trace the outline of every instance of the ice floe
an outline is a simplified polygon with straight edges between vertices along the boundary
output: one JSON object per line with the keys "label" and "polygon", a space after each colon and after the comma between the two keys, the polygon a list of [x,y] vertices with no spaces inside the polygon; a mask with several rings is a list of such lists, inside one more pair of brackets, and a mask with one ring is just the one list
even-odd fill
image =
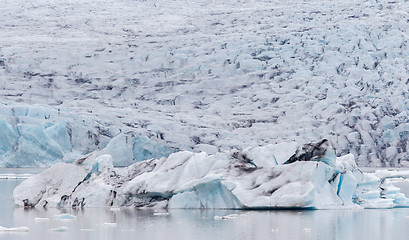
{"label": "ice floe", "polygon": [[0,227],[0,232],[28,232],[29,230],[29,228],[27,227],[13,227],[9,228],[1,226]]}

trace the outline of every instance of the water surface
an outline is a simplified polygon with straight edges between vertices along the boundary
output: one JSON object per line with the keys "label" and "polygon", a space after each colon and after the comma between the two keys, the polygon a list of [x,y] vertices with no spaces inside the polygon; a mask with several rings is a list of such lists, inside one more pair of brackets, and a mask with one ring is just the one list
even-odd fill
{"label": "water surface", "polygon": [[[126,209],[94,208],[76,209],[33,209],[13,208],[12,193],[15,186],[23,180],[19,179],[1,179],[0,184],[0,226],[11,227],[29,226],[30,231],[21,233],[0,233],[0,239],[14,240],[21,239],[61,240],[66,239],[114,240],[131,239],[184,239],[188,240],[215,239],[310,239],[341,240],[369,239],[373,240],[390,239],[406,239],[409,234],[409,209],[339,210],[309,210],[301,211],[297,210],[257,211],[211,210],[173,210],[165,211]],[[76,218],[63,220],[55,217],[63,213],[68,213]],[[220,216],[229,216],[225,219],[220,219]]]}

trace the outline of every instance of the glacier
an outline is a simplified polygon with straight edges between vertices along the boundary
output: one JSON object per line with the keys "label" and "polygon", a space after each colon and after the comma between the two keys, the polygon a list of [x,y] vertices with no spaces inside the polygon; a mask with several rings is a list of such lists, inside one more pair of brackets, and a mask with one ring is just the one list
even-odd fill
{"label": "glacier", "polygon": [[395,178],[405,178],[409,176],[409,171],[397,171],[379,170],[373,173],[364,172],[359,169],[352,154],[336,157],[334,150],[326,139],[318,142],[300,146],[293,142],[249,148],[238,152],[220,152],[213,154],[202,152],[180,151],[158,159],[154,158],[134,163],[128,167],[118,168],[113,165],[115,161],[108,151],[78,159],[72,163],[58,163],[41,173],[30,177],[15,188],[13,195],[15,205],[28,208],[54,207],[62,208],[103,207],[164,208],[225,209],[251,209],[302,208],[312,209],[355,208],[382,208],[409,207],[409,199],[389,180]]}
{"label": "glacier", "polygon": [[[318,0],[250,0],[196,1],[175,0],[170,2],[166,0],[96,0],[86,2],[77,0],[32,0],[0,0],[1,11],[0,24],[1,33],[0,44],[0,133],[2,137],[0,144],[1,166],[17,167],[51,165],[61,161],[67,162],[105,147],[111,139],[122,133],[145,137],[154,141],[147,151],[163,151],[153,143],[158,142],[174,149],[213,153],[292,141],[302,144],[326,137],[333,143],[338,157],[352,152],[359,166],[386,167],[390,166],[401,167],[409,166],[408,156],[409,142],[409,74],[407,34],[409,5],[405,0],[322,1]],[[29,121],[22,119],[18,123],[8,117],[13,114],[20,116],[28,115],[60,120]],[[141,160],[149,154],[134,147],[132,151],[135,158]],[[138,145],[142,142],[133,140],[127,144]],[[74,141],[69,142],[70,128]],[[18,124],[32,124],[18,128]],[[152,153],[149,157],[161,158]]]}
{"label": "glacier", "polygon": [[112,156],[116,160],[112,163],[116,166],[127,166],[135,162],[151,158],[158,158],[167,156],[176,150],[170,147],[163,142],[152,140],[147,137],[125,129],[117,129],[113,127],[107,128],[103,128],[96,120],[89,118],[74,117],[68,109],[53,109],[47,106],[32,106],[24,104],[0,104],[0,135],[2,136],[0,140],[0,167],[48,167],[59,162],[71,162],[79,158],[90,155],[103,155],[107,150]]}

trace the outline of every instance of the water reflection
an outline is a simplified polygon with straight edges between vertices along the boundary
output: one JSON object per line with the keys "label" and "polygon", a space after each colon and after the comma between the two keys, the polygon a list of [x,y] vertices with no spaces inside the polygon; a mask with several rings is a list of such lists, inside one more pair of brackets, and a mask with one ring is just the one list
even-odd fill
{"label": "water reflection", "polygon": [[[228,239],[325,239],[343,240],[354,239],[407,239],[409,232],[409,209],[367,210],[344,210],[296,211],[244,211],[222,210],[170,210],[168,214],[155,212],[154,210],[117,209],[101,208],[71,209],[33,209],[13,208],[11,197],[12,190],[20,182],[17,180],[1,180],[0,185],[0,225],[10,227],[28,226],[31,230],[26,233],[0,233],[0,239],[12,240],[17,239],[60,239],[88,239],[92,240],[137,239]],[[62,220],[54,217],[62,213],[73,214],[76,218],[69,220]],[[226,219],[215,219],[214,216],[226,216],[231,214],[238,214]]]}
{"label": "water reflection", "polygon": [[[77,216],[72,220],[58,220],[53,217],[62,213],[59,209],[36,209],[26,210],[19,208],[14,209],[13,226],[27,226],[31,229],[27,234],[12,234],[6,239],[26,239],[30,238],[53,239],[57,237],[62,239],[159,239],[283,239],[405,239],[408,235],[409,213],[408,209],[376,210],[332,210],[310,211],[240,211],[218,210],[171,210],[168,215],[162,214],[158,215],[152,210],[139,210],[129,209],[118,211],[112,211],[108,209],[95,209],[71,210],[62,211]],[[236,214],[238,216],[223,220],[216,220],[214,216],[225,216],[231,214]],[[66,232],[53,232],[49,229],[57,229],[66,226]],[[49,218],[51,221],[35,221],[35,218]]]}

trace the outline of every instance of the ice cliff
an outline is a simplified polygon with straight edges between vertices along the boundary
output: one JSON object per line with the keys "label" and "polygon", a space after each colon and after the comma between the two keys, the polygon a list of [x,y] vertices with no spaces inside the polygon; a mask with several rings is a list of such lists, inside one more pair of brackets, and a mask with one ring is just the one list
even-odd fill
{"label": "ice cliff", "polygon": [[287,208],[311,208],[316,209],[339,208],[388,208],[409,206],[409,199],[388,181],[388,178],[401,176],[395,173],[386,171],[373,173],[362,172],[357,166],[353,155],[349,154],[341,157],[336,157],[334,151],[326,139],[317,143],[301,146],[293,142],[245,149],[239,152],[208,154],[204,152],[196,153],[185,151],[176,152],[165,158],[141,161],[124,168],[115,168],[113,164],[114,158],[107,152],[102,155],[79,159],[73,163],[59,163],[40,174],[28,179],[15,188],[13,197],[16,205],[27,207],[52,207],[67,208],[112,206],[116,207],[159,208],[209,208],[254,209]]}
{"label": "ice cliff", "polygon": [[114,158],[113,166],[127,166],[135,162],[151,158],[159,158],[168,155],[174,151],[172,148],[168,147],[162,142],[151,140],[145,136],[141,136],[131,131],[126,132],[113,126],[106,128],[91,117],[83,117],[73,116],[68,109],[56,109],[45,106],[31,106],[24,104],[18,104],[8,105],[0,104],[0,167],[45,167],[50,166],[58,162],[70,162],[81,157],[102,155],[108,151]]}

